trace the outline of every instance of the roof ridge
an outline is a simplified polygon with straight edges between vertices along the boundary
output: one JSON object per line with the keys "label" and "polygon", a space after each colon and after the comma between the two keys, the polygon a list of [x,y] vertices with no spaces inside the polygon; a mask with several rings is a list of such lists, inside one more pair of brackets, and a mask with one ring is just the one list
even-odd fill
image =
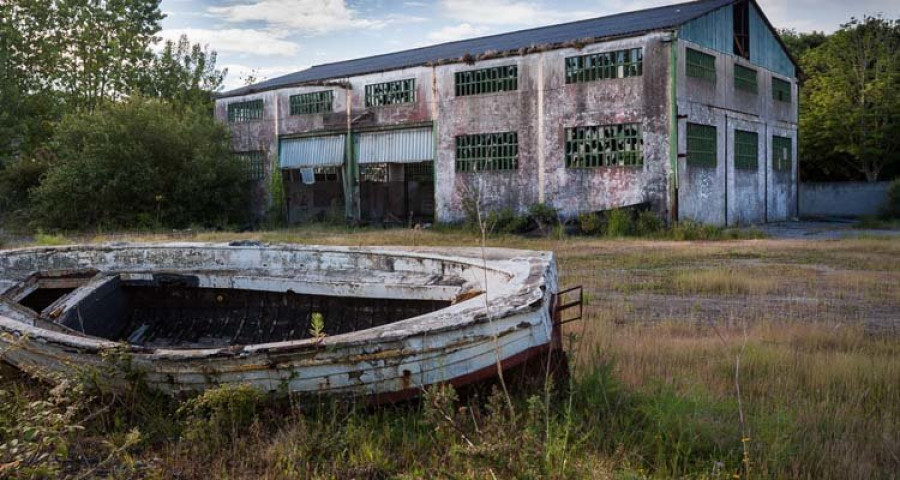
{"label": "roof ridge", "polygon": [[532,32],[546,29],[569,26],[596,21],[602,19],[610,19],[621,16],[656,11],[654,10],[669,9],[675,7],[706,3],[717,3],[724,0],[692,0],[690,1],[635,10],[571,21],[521,29],[487,35],[468,38],[433,44],[418,47],[379,54],[313,65],[307,68],[307,70],[317,67],[322,67],[359,60],[367,59],[371,59],[403,53],[419,51],[427,49],[451,45],[477,40],[481,40],[527,32]]}

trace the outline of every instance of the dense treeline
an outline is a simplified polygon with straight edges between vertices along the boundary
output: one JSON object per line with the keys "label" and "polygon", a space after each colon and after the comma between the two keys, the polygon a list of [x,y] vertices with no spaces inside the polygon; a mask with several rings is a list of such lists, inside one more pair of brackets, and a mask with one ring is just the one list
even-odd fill
{"label": "dense treeline", "polygon": [[246,185],[240,170],[228,153],[227,132],[212,119],[212,93],[220,88],[226,72],[216,69],[216,53],[185,38],[160,44],[161,0],[12,0],[0,4],[0,140],[0,223],[3,227],[89,229],[100,227],[181,227],[193,224],[219,225],[244,221]]}
{"label": "dense treeline", "polygon": [[821,32],[805,33],[782,31],[782,37],[803,70],[800,103],[800,151],[803,180],[886,180],[900,176],[900,19],[894,20],[881,17],[866,17],[862,19],[852,19],[833,34],[827,35]]}

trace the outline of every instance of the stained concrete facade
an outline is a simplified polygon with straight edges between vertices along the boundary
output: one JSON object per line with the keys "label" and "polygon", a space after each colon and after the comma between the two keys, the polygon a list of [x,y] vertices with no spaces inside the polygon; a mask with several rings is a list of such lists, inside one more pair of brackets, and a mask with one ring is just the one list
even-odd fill
{"label": "stained concrete facade", "polygon": [[[797,79],[786,77],[735,55],[679,38],[677,28],[592,43],[522,50],[353,76],[248,94],[221,97],[217,102],[217,117],[226,121],[228,103],[263,98],[266,112],[261,120],[231,125],[235,151],[261,149],[267,152],[266,180],[256,186],[257,213],[261,214],[271,200],[271,178],[278,165],[278,141],[285,138],[345,134],[355,135],[374,130],[430,126],[434,134],[434,221],[453,222],[465,219],[464,197],[478,191],[486,210],[509,208],[523,213],[536,202],[551,205],[570,218],[582,213],[644,204],[668,221],[688,219],[716,225],[745,225],[796,217],[797,193]],[[643,142],[643,165],[570,169],[565,166],[566,127],[639,123]],[[463,135],[515,131],[518,135],[518,169],[459,173],[456,169],[456,138]],[[566,84],[565,58],[634,48],[643,49],[643,73],[639,76]],[[463,96],[455,96],[455,72],[509,65],[518,66],[518,89],[513,91]],[[717,127],[717,165],[712,169],[687,166],[687,122]],[[416,98],[413,103],[366,108],[365,85],[415,78]],[[334,97],[332,113],[290,116],[289,99],[294,94],[332,89]],[[759,168],[754,171],[734,169],[734,131],[740,129],[759,133]],[[348,218],[360,218],[367,205],[359,206],[359,165],[350,141],[343,166]],[[688,47],[716,56],[716,82],[686,76],[685,54]],[[791,171],[783,172],[772,170],[772,135],[788,137],[793,141]],[[758,72],[758,93],[752,94],[734,89],[734,64],[749,66]],[[772,100],[771,79],[774,75],[792,84],[791,103]]]}

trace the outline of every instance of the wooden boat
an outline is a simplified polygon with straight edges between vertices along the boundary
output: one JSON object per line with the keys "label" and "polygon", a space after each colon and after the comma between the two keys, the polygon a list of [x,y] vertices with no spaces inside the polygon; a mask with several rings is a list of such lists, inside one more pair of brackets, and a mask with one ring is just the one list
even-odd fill
{"label": "wooden boat", "polygon": [[121,244],[35,248],[0,251],[0,350],[5,361],[37,375],[93,369],[114,384],[125,381],[126,369],[139,371],[149,386],[174,394],[196,391],[223,384],[249,384],[266,391],[285,391],[307,394],[367,395],[381,402],[413,397],[430,385],[448,382],[458,386],[496,375],[498,367],[505,369],[560,347],[556,300],[557,272],[553,253],[504,249],[286,246],[246,242],[226,244]]}

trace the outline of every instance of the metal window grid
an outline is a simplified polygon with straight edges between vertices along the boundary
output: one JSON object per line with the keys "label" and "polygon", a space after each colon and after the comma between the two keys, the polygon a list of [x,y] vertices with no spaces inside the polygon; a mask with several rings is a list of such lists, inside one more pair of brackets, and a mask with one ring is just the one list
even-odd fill
{"label": "metal window grid", "polygon": [[693,49],[688,48],[686,52],[686,72],[687,76],[715,82],[717,77],[716,74],[716,58],[712,55],[707,54]]}
{"label": "metal window grid", "polygon": [[232,123],[239,123],[248,122],[254,120],[260,120],[263,116],[263,108],[264,104],[262,99],[247,101],[231,103],[227,105],[227,111],[228,121]]}
{"label": "metal window grid", "polygon": [[384,163],[377,164],[366,164],[360,165],[360,178],[362,182],[385,183],[389,181],[388,164]]}
{"label": "metal window grid", "polygon": [[245,152],[234,152],[235,158],[243,165],[247,179],[253,181],[265,179],[265,152],[261,151],[247,151]]}
{"label": "metal window grid", "polygon": [[758,93],[757,72],[756,70],[739,65],[734,65],[734,84],[736,89],[753,93]]}
{"label": "metal window grid", "polygon": [[759,138],[758,133],[738,130],[735,130],[734,145],[735,150],[734,157],[734,164],[736,169],[751,170],[756,170],[758,167],[758,142]]}
{"label": "metal window grid", "polygon": [[792,168],[792,142],[791,138],[777,136],[773,136],[772,142],[773,148],[773,169],[777,171],[790,171]]}
{"label": "metal window grid", "polygon": [[717,167],[717,131],[716,127],[712,126],[689,123],[687,125],[687,152],[686,165],[694,167]]}
{"label": "metal window grid", "polygon": [[456,96],[474,95],[507,91],[514,91],[518,89],[518,77],[516,65],[509,65],[475,70],[455,72],[455,92]]}
{"label": "metal window grid", "polygon": [[411,164],[406,164],[404,173],[407,180],[418,181],[434,181],[434,173],[433,162],[421,162],[423,163]]}
{"label": "metal window grid", "polygon": [[339,180],[340,167],[332,166],[328,167],[314,167],[314,177],[316,182],[335,182]]}
{"label": "metal window grid", "polygon": [[790,82],[780,79],[776,78],[772,78],[772,89],[773,99],[777,101],[786,102],[791,102],[791,86]]}
{"label": "metal window grid", "polygon": [[470,172],[500,170],[514,170],[518,168],[518,137],[517,132],[493,133],[456,136],[456,172]]}
{"label": "metal window grid", "polygon": [[591,82],[602,79],[615,79],[641,76],[643,71],[643,48],[631,49],[569,57],[565,58],[566,84]]}
{"label": "metal window grid", "polygon": [[582,126],[565,129],[565,164],[567,168],[586,168],[610,166],[632,166],[639,167],[643,165],[644,158],[641,128],[640,124],[620,124],[616,125],[592,126]]}
{"label": "metal window grid", "polygon": [[365,85],[365,102],[367,107],[373,107],[402,104],[415,102],[416,96],[415,79],[401,80],[369,85]]}
{"label": "metal window grid", "polygon": [[290,114],[295,115],[314,114],[331,112],[333,107],[333,92],[329,90],[324,91],[314,92],[294,95],[290,97]]}

